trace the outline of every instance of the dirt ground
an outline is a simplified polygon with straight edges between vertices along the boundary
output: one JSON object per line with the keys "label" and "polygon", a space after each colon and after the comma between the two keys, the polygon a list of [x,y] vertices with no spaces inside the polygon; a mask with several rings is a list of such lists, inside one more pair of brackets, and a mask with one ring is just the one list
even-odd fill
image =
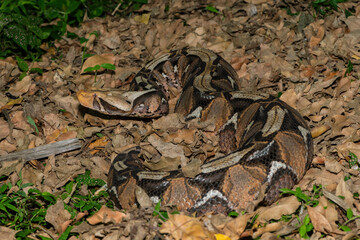
{"label": "dirt ground", "polygon": [[[310,126],[314,140],[315,155],[311,167],[299,185],[304,193],[320,202],[317,206],[299,202],[295,196],[288,195],[272,206],[259,207],[235,217],[228,217],[221,215],[209,215],[199,218],[180,214],[172,215],[164,224],[158,216],[153,216],[153,208],[111,212],[97,214],[100,220],[94,221],[88,219],[79,225],[74,224],[63,211],[52,211],[53,218],[62,218],[62,222],[51,221],[54,228],[37,231],[44,236],[60,234],[66,226],[74,225],[72,232],[78,233],[81,239],[226,239],[251,238],[272,239],[277,238],[300,239],[299,229],[308,215],[314,228],[308,233],[312,239],[358,239],[360,235],[360,218],[348,221],[346,213],[350,207],[354,216],[360,216],[360,163],[354,156],[360,156],[360,74],[360,1],[352,1],[339,4],[338,11],[330,12],[323,18],[314,18],[314,10],[308,1],[270,1],[264,0],[232,1],[187,1],[176,0],[150,2],[127,18],[113,17],[85,20],[80,28],[67,27],[69,31],[87,39],[82,45],[78,39],[64,37],[55,43],[54,47],[43,46],[46,51],[40,62],[31,63],[31,67],[44,69],[44,74],[29,73],[22,81],[17,81],[21,73],[13,57],[0,61],[0,107],[7,110],[8,117],[0,114],[0,155],[35,147],[67,139],[78,138],[82,140],[82,149],[25,164],[18,162],[9,171],[10,162],[3,162],[1,175],[9,176],[6,180],[16,184],[21,168],[23,181],[32,183],[40,190],[59,195],[66,183],[89,169],[92,177],[106,180],[111,160],[119,153],[136,145],[151,145],[161,154],[174,145],[185,153],[200,149],[199,142],[211,152],[216,150],[216,144],[208,143],[212,139],[202,131],[168,133],[174,118],[166,117],[147,121],[99,116],[79,106],[76,96],[78,90],[92,88],[111,88],[126,87],[136,72],[140,70],[146,62],[170,50],[190,46],[203,47],[217,52],[232,65],[239,75],[243,89],[252,93],[265,92],[277,96],[282,93],[280,98],[299,111]],[[103,63],[110,63],[116,66],[115,71],[101,70],[95,75],[83,72],[85,68]],[[27,116],[35,120],[39,133],[28,123]],[[84,54],[93,54],[97,57],[87,58],[82,66]],[[209,5],[216,7],[219,13],[206,10]],[[315,196],[314,188],[321,186],[320,196]],[[21,98],[20,102],[11,105],[12,98]],[[347,225],[350,231],[343,231],[342,225]],[[345,10],[351,11],[352,16],[346,16]],[[171,158],[182,157],[175,154]],[[281,215],[287,215],[287,221]]]}

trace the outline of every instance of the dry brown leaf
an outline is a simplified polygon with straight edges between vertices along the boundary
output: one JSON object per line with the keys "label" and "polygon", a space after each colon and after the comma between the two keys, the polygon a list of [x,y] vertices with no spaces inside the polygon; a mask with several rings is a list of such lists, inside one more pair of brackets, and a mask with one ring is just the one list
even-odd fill
{"label": "dry brown leaf", "polygon": [[110,209],[104,205],[103,205],[99,211],[92,216],[88,218],[87,217],[87,222],[92,225],[94,225],[100,223],[107,223],[111,222],[115,224],[117,224],[121,223],[124,217],[126,217],[126,214],[122,212],[118,211],[113,211],[115,210]]}
{"label": "dry brown leaf", "polygon": [[[0,107],[0,112],[1,112],[6,109],[8,110],[12,108],[14,105],[19,104],[22,102],[23,98],[21,97],[16,99],[15,99],[8,102],[4,105]],[[1,100],[0,102],[1,104]],[[5,101],[5,98],[4,99]]]}
{"label": "dry brown leaf", "polygon": [[[85,61],[81,70],[81,73],[84,73],[84,70],[90,67],[95,67],[93,66],[104,64],[106,63],[111,64],[115,64],[115,57],[113,54],[107,53],[106,53],[99,55],[95,55],[90,57]],[[102,67],[99,71],[97,72],[105,70]]]}
{"label": "dry brown leaf", "polygon": [[343,196],[344,198],[344,200],[348,207],[352,207],[355,200],[354,201],[353,195],[349,190],[349,189],[345,181],[344,182],[344,178],[341,178],[340,181],[337,186],[336,191],[336,195],[339,196]]}
{"label": "dry brown leaf", "polygon": [[14,128],[21,130],[28,131],[26,132],[31,132],[33,131],[29,123],[25,120],[24,116],[24,112],[22,111],[16,111],[11,117],[12,123],[14,124]]}
{"label": "dry brown leaf", "polygon": [[60,199],[58,199],[56,203],[48,208],[45,218],[46,221],[52,224],[58,233],[60,234],[64,232],[71,222],[70,217],[71,219],[71,215],[68,211],[64,209],[64,202]]}
{"label": "dry brown leaf", "polygon": [[171,142],[170,141],[176,144],[182,143],[183,142],[188,145],[192,144],[195,140],[196,134],[198,131],[197,129],[180,129],[173,133],[172,133],[165,137],[165,141],[167,142]]}
{"label": "dry brown leaf", "polygon": [[346,159],[348,157],[349,153],[350,152],[354,153],[356,156],[360,156],[360,144],[358,143],[350,142],[346,142],[342,144],[341,144],[336,147],[339,155],[341,157]]}
{"label": "dry brown leaf", "polygon": [[246,214],[239,216],[232,220],[226,223],[224,227],[223,232],[232,239],[238,239],[240,236],[244,231],[247,225],[247,223],[251,217],[255,214]]}
{"label": "dry brown leaf", "polygon": [[102,148],[106,146],[109,142],[110,141],[108,137],[106,136],[104,136],[100,138],[93,142],[89,144],[89,149],[95,149],[89,152],[93,155],[99,151],[100,150],[95,148]]}
{"label": "dry brown leaf", "polygon": [[177,214],[175,215],[170,215],[168,220],[162,225],[160,229],[160,233],[166,233],[170,235],[177,240],[211,240],[215,240],[215,235],[208,231],[198,219],[181,214]]}
{"label": "dry brown leaf", "polygon": [[323,215],[315,209],[309,206],[307,207],[309,215],[309,216],[313,225],[315,230],[324,233],[331,233],[333,230],[330,224],[324,215]]}
{"label": "dry brown leaf", "polygon": [[325,34],[325,30],[323,26],[315,26],[319,24],[314,24],[314,27],[318,29],[315,29],[316,34],[315,36],[311,36],[309,43],[310,48],[313,48],[319,44],[323,38]]}
{"label": "dry brown leaf", "polygon": [[9,144],[8,140],[4,139],[4,140],[0,142],[0,150],[4,151],[4,152],[8,153],[12,152],[16,150],[16,144],[10,143]]}
{"label": "dry brown leaf", "polygon": [[10,134],[10,130],[9,125],[5,120],[1,119],[0,120],[0,140],[1,140],[5,138]]}
{"label": "dry brown leaf", "polygon": [[0,238],[2,239],[15,240],[15,234],[19,231],[13,230],[13,229],[2,226],[0,226]]}
{"label": "dry brown leaf", "polygon": [[320,125],[322,126],[318,126],[312,129],[311,132],[312,137],[315,138],[321,135],[331,128],[329,125]]}
{"label": "dry brown leaf", "polygon": [[329,158],[326,158],[325,165],[326,170],[327,170],[333,173],[339,173],[343,168],[342,166],[337,160]]}
{"label": "dry brown leaf", "polygon": [[166,158],[175,159],[179,158],[181,161],[181,166],[185,166],[187,162],[183,148],[181,146],[170,143],[164,142],[160,137],[155,134],[153,134],[148,137],[148,141],[160,152],[162,156]]}
{"label": "dry brown leaf", "polygon": [[285,225],[281,222],[275,222],[273,223],[267,224],[266,226],[258,229],[252,236],[254,239],[257,238],[263,234],[267,232],[274,232],[279,230]]}
{"label": "dry brown leaf", "polygon": [[285,102],[292,107],[296,109],[296,103],[298,99],[298,97],[294,89],[290,89],[286,90],[281,96],[280,99]]}
{"label": "dry brown leaf", "polygon": [[29,88],[32,83],[31,78],[31,76],[27,75],[29,76],[25,76],[22,80],[17,82],[14,87],[10,87],[9,92],[13,95],[18,97],[27,92],[28,92]]}
{"label": "dry brown leaf", "polygon": [[181,122],[179,114],[175,113],[173,114],[169,114],[158,119],[154,121],[153,122],[152,127],[155,129],[159,129],[164,130],[173,128],[178,129],[180,129],[184,127],[184,123]]}
{"label": "dry brown leaf", "polygon": [[[338,212],[335,207],[335,204],[326,199],[323,195],[319,199],[319,204],[316,208],[317,211],[321,212],[325,217],[330,224],[334,232],[334,230],[336,231],[338,227],[337,223],[339,219],[338,214]],[[320,211],[319,210],[320,208]],[[325,212],[322,212],[323,211]]]}
{"label": "dry brown leaf", "polygon": [[296,210],[301,204],[295,196],[291,196],[289,197],[283,198],[278,201],[278,203],[266,208],[263,207],[256,211],[259,215],[257,219],[257,221],[261,222],[265,222],[271,220],[271,219],[278,220],[283,216],[281,215],[286,215],[294,213]]}

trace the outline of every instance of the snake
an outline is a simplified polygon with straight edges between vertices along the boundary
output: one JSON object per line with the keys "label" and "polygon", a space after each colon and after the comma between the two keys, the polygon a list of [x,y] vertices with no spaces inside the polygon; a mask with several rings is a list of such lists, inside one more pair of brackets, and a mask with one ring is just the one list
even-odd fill
{"label": "snake", "polygon": [[141,191],[154,203],[176,206],[179,210],[187,213],[204,214],[211,212],[220,213],[243,210],[255,202],[265,205],[273,204],[280,196],[280,189],[291,188],[300,181],[311,164],[313,153],[313,141],[309,127],[299,112],[278,98],[266,93],[250,93],[242,90],[239,77],[231,65],[218,54],[208,49],[189,47],[171,51],[147,63],[133,78],[128,90],[114,89],[81,90],[76,93],[80,104],[103,114],[135,118],[158,118],[170,112],[169,102],[173,99],[177,100],[173,112],[180,114],[186,123],[196,118],[199,122],[214,121],[216,126],[214,131],[219,140],[218,148],[222,155],[202,162],[196,175],[189,177],[180,168],[167,171],[149,169],[144,163],[141,153],[141,147],[136,147],[120,154],[113,160],[108,175],[108,189],[111,197],[118,207],[130,208],[137,204],[137,191]]}

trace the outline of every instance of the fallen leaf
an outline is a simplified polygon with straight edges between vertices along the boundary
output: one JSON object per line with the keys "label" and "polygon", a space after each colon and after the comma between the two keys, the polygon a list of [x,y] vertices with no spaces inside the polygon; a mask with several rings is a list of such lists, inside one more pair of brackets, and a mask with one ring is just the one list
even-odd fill
{"label": "fallen leaf", "polygon": [[283,216],[281,215],[286,215],[294,213],[301,204],[294,195],[289,197],[283,198],[278,201],[278,203],[266,208],[260,208],[257,212],[259,216],[258,217],[256,221],[263,222],[265,222],[271,220],[271,219],[278,220]]}
{"label": "fallen leaf", "polygon": [[31,76],[27,75],[29,76],[25,76],[21,81],[16,82],[15,86],[10,87],[10,89],[8,91],[13,95],[18,97],[27,92],[28,92],[29,89],[32,82]]}
{"label": "fallen leaf", "polygon": [[275,222],[273,223],[268,224],[264,227],[260,228],[252,235],[253,239],[255,239],[259,237],[263,234],[269,232],[274,232],[280,230],[284,225],[284,223],[280,222]]}
{"label": "fallen leaf", "polygon": [[7,137],[10,133],[9,125],[5,120],[1,119],[0,120],[0,140],[1,140]]}
{"label": "fallen leaf", "polygon": [[96,153],[100,150],[95,148],[102,148],[106,146],[109,142],[110,141],[108,137],[106,136],[104,136],[100,138],[89,144],[89,149],[95,149],[91,151],[90,150],[90,154],[94,155]]}
{"label": "fallen leaf", "polygon": [[[81,70],[81,73],[84,73],[84,70],[90,67],[94,67],[97,65],[106,64],[106,63],[115,65],[115,57],[113,54],[107,53],[105,53],[100,55],[95,55],[90,57],[85,61]],[[106,70],[104,68],[100,68],[98,71],[98,72]]]}
{"label": "fallen leaf", "polygon": [[313,225],[315,230],[324,233],[330,233],[332,232],[332,228],[330,224],[324,216],[319,212],[313,208],[309,206],[307,207],[309,215],[309,216]]}
{"label": "fallen leaf", "polygon": [[245,214],[240,216],[239,216],[232,220],[226,223],[224,227],[223,232],[232,239],[238,239],[245,229],[249,220],[254,214]]}
{"label": "fallen leaf", "polygon": [[0,226],[0,238],[2,239],[15,240],[15,234],[19,231],[15,230],[14,230],[10,228],[2,226]]}
{"label": "fallen leaf", "polygon": [[53,225],[56,230],[59,234],[63,233],[69,225],[71,221],[70,218],[71,218],[71,214],[64,208],[64,202],[60,199],[58,199],[56,203],[48,208],[45,218],[45,220]]}
{"label": "fallen leaf", "polygon": [[[326,131],[330,129],[330,126],[328,125],[320,125],[322,126],[318,126],[312,129],[311,132],[312,137],[315,138],[321,135],[326,132]],[[322,119],[322,116],[321,117]]]}
{"label": "fallen leaf", "polygon": [[162,156],[167,158],[174,159],[180,158],[182,167],[183,166],[185,166],[187,162],[184,152],[183,148],[181,146],[173,144],[174,143],[167,143],[163,141],[160,137],[155,134],[153,134],[148,137],[148,141],[162,154]]}
{"label": "fallen leaf", "polygon": [[92,225],[94,225],[100,223],[110,223],[117,224],[121,223],[124,217],[126,217],[126,214],[122,212],[118,211],[115,211],[110,209],[104,205],[103,205],[99,211],[92,216],[88,218],[87,217],[87,222]]}
{"label": "fallen leaf", "polygon": [[147,25],[149,23],[150,15],[152,14],[148,13],[147,13],[140,15],[136,15],[134,18],[135,21],[141,23],[142,23]]}
{"label": "fallen leaf", "polygon": [[160,229],[160,233],[166,233],[170,235],[177,240],[205,240],[210,240],[215,239],[215,235],[208,231],[198,219],[181,214],[177,214],[173,215],[170,215],[168,220],[162,225]]}

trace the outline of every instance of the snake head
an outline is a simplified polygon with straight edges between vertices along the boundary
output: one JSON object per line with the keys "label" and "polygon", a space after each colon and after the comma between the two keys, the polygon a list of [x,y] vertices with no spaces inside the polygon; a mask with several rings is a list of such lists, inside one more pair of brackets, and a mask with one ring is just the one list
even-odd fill
{"label": "snake head", "polygon": [[167,114],[169,109],[167,100],[164,98],[162,93],[152,89],[151,90],[139,91],[106,90],[81,90],[77,93],[77,97],[81,105],[104,114],[109,115],[127,116],[134,117],[149,118],[158,117]]}

